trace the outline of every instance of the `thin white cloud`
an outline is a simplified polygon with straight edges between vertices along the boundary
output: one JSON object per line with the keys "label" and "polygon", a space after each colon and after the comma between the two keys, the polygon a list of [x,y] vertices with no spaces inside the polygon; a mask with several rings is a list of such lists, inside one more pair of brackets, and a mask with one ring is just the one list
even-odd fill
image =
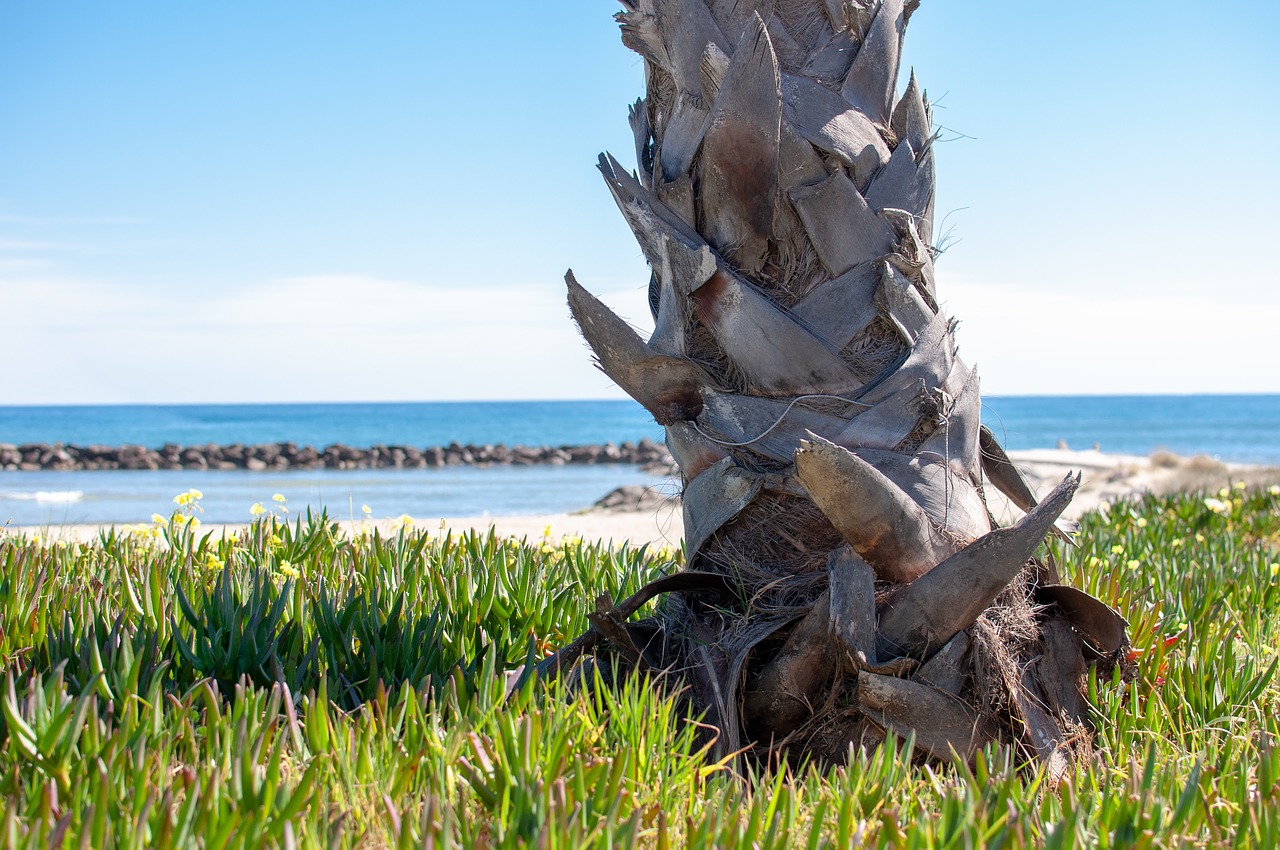
{"label": "thin white cloud", "polygon": [[[528,286],[476,291],[365,277],[327,276],[273,281],[232,293],[201,293],[179,288],[158,293],[87,281],[33,280],[3,283],[6,292],[0,319],[0,362],[9,364],[0,403],[156,401],[201,401],[618,397],[620,392],[590,364],[559,290]],[[645,303],[625,304],[635,293],[622,293],[620,312],[643,310]]]}
{"label": "thin white cloud", "polygon": [[1280,392],[1280,377],[1275,370],[1274,335],[1280,324],[1280,301],[1275,297],[1242,301],[1227,297],[1225,284],[1212,293],[1133,296],[1124,286],[1113,286],[1113,294],[1094,291],[1084,294],[1032,284],[1024,286],[998,285],[942,274],[938,284],[945,311],[961,321],[958,337],[962,358],[979,366],[985,394],[1090,394],[1269,393]]}
{"label": "thin white cloud", "polygon": [[[343,275],[289,278],[212,292],[177,286],[165,290],[36,275],[0,274],[0,403],[47,403],[622,397],[620,391],[597,370],[570,319],[562,291],[552,284],[476,289]],[[1246,303],[1214,295],[1147,297],[1089,294],[987,283],[943,272],[938,283],[946,311],[962,321],[958,336],[963,359],[979,367],[986,394],[1278,392],[1271,339],[1280,319],[1276,298]],[[648,315],[643,287],[600,293],[620,314],[642,326]]]}
{"label": "thin white cloud", "polygon": [[122,225],[133,225],[145,223],[146,219],[138,217],[116,216],[43,216],[20,214],[8,214],[0,213],[0,224],[16,224],[49,226],[95,224]]}
{"label": "thin white cloud", "polygon": [[20,252],[60,250],[66,247],[58,243],[45,241],[0,239],[0,252]]}

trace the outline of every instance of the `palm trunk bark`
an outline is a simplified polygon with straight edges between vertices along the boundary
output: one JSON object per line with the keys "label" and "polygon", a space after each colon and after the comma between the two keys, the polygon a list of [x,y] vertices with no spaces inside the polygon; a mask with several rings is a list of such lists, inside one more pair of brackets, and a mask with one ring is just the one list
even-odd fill
{"label": "palm trunk bark", "polygon": [[[626,626],[604,606],[594,614],[590,642],[619,649],[630,662],[680,671],[719,732],[720,752],[751,743],[839,757],[853,746],[909,733],[927,756],[968,755],[991,738],[1022,742],[1061,774],[1080,751],[1086,664],[1114,663],[1125,654],[1123,619],[1077,590],[1066,603],[1053,570],[1032,557],[1070,499],[1078,480],[1068,479],[1040,504],[980,422],[979,377],[956,354],[954,322],[939,310],[934,280],[934,134],[929,103],[913,75],[900,97],[896,92],[903,36],[917,3],[903,0],[623,0],[622,39],[644,58],[648,92],[631,110],[638,168],[633,174],[604,154],[599,169],[649,261],[654,332],[646,342],[568,275],[569,305],[601,368],[665,426],[668,444],[683,473],[687,570],[726,576],[739,590],[735,606],[682,595],[665,606],[657,630]],[[985,505],[986,484],[995,484],[1027,513],[1012,528],[998,529]]]}

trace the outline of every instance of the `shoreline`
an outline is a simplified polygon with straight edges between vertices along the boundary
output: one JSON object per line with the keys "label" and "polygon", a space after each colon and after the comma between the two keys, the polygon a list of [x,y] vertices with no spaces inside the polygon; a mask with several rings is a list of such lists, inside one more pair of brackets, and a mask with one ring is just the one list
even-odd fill
{"label": "shoreline", "polygon": [[[1113,454],[1097,450],[1036,449],[1009,452],[1010,458],[1022,472],[1032,490],[1043,497],[1070,472],[1081,472],[1083,482],[1063,516],[1068,519],[1075,519],[1107,502],[1139,497],[1145,494],[1163,495],[1200,490],[1215,492],[1240,482],[1251,488],[1280,485],[1280,466],[1226,462],[1203,455],[1183,456],[1160,450],[1148,456]],[[1003,525],[1021,516],[995,488],[987,487],[987,494],[992,512]]]}
{"label": "shoreline", "polygon": [[[1033,491],[1043,495],[1070,472],[1082,472],[1083,482],[1064,516],[1073,520],[1103,503],[1151,493],[1161,495],[1198,489],[1213,491],[1242,482],[1250,488],[1280,485],[1280,467],[1222,462],[1205,456],[1184,457],[1158,451],[1149,456],[1111,454],[1095,450],[1042,449],[1009,452],[1011,459],[1021,469]],[[623,544],[679,547],[683,536],[683,518],[678,499],[659,497],[638,508],[602,508],[597,505],[573,512],[499,516],[415,517],[413,528],[433,533],[495,530],[498,535],[541,539],[549,526],[553,540],[569,537]],[[9,526],[7,532],[28,535],[40,534],[54,540],[87,541],[109,527],[125,528],[134,522],[54,526]],[[986,488],[991,511],[1003,525],[1021,515],[993,488]],[[223,535],[245,528],[247,523],[203,524],[199,533]],[[394,532],[397,519],[385,518],[369,521],[384,534]],[[342,520],[337,523],[348,534],[362,526],[361,520]]]}

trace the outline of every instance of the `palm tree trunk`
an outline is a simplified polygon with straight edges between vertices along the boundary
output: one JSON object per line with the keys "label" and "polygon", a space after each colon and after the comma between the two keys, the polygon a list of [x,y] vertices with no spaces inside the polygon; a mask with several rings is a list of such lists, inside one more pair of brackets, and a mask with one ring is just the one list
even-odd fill
{"label": "palm tree trunk", "polygon": [[[623,0],[622,39],[645,59],[648,95],[631,109],[638,169],[632,174],[606,154],[598,167],[653,269],[649,294],[656,330],[646,342],[568,275],[570,309],[603,370],[662,423],[683,477],[687,570],[727,577],[739,591],[735,605],[711,604],[695,594],[670,599],[656,631],[627,626],[610,610],[597,610],[587,642],[615,648],[633,663],[682,671],[728,753],[750,742],[836,757],[895,732],[934,758],[968,753],[992,738],[1021,742],[1062,773],[1080,750],[1086,663],[1114,662],[1125,654],[1124,621],[1096,600],[1059,585],[1052,569],[1032,557],[1070,499],[1079,480],[1070,477],[1040,504],[980,420],[979,378],[956,354],[953,321],[939,311],[934,282],[934,134],[929,103],[913,75],[900,98],[895,91],[905,27],[918,2],[910,0]],[[985,484],[994,484],[1027,514],[1011,528],[997,528],[985,504]]]}

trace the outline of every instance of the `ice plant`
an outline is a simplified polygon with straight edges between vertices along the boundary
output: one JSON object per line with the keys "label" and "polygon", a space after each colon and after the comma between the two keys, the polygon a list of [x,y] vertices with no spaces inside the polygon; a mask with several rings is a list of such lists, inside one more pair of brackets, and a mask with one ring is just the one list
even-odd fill
{"label": "ice plant", "polygon": [[[678,591],[657,622],[640,627],[624,622],[638,602],[596,606],[591,630],[543,666],[545,671],[575,662],[589,647],[608,647],[630,667],[679,669],[719,735],[719,752],[781,742],[836,759],[893,731],[935,758],[974,754],[990,738],[1021,741],[1062,775],[1085,741],[1087,659],[1122,660],[1128,647],[1125,621],[1091,596],[1061,584],[1052,567],[1032,557],[1070,500],[1079,482],[1071,476],[1040,502],[981,421],[978,375],[957,357],[953,320],[940,310],[933,270],[935,137],[929,102],[913,75],[900,97],[896,88],[904,34],[916,0],[725,2],[721,0],[623,0],[622,39],[645,60],[646,96],[631,109],[637,171],[604,154],[598,168],[652,268],[649,300],[655,327],[647,341],[567,274],[569,306],[601,369],[665,426],[667,443],[683,474],[686,569],[647,592]],[[991,484],[1025,514],[1011,528],[995,528],[984,499]]]}
{"label": "ice plant", "polygon": [[[107,530],[83,546],[35,545],[23,531],[0,537],[0,801],[4,804],[6,846],[284,846],[383,847],[612,846],[753,847],[998,847],[1014,850],[1060,846],[1273,847],[1280,822],[1280,682],[1276,500],[1262,491],[1247,495],[1237,523],[1217,523],[1206,541],[1178,558],[1166,543],[1209,515],[1199,496],[1142,499],[1124,504],[1131,521],[1121,533],[1140,564],[1134,574],[1110,568],[1113,522],[1086,514],[1075,548],[1055,547],[1062,572],[1131,612],[1137,680],[1096,682],[1096,691],[1130,697],[1103,703],[1095,736],[1096,758],[1079,763],[1075,781],[1055,795],[1014,749],[983,748],[970,764],[922,770],[908,753],[853,751],[847,769],[758,770],[726,782],[731,763],[709,754],[702,713],[683,703],[687,689],[651,686],[665,676],[622,676],[621,663],[565,681],[589,686],[581,699],[551,699],[534,687],[512,689],[514,667],[565,642],[583,619],[578,589],[630,600],[653,578],[671,573],[678,553],[586,543],[543,555],[536,534],[522,541],[473,532],[349,540],[334,536],[323,513],[293,524],[259,524],[239,538],[170,536],[165,547]],[[278,569],[285,561],[300,574],[292,580]],[[733,598],[705,601],[735,608]]]}

